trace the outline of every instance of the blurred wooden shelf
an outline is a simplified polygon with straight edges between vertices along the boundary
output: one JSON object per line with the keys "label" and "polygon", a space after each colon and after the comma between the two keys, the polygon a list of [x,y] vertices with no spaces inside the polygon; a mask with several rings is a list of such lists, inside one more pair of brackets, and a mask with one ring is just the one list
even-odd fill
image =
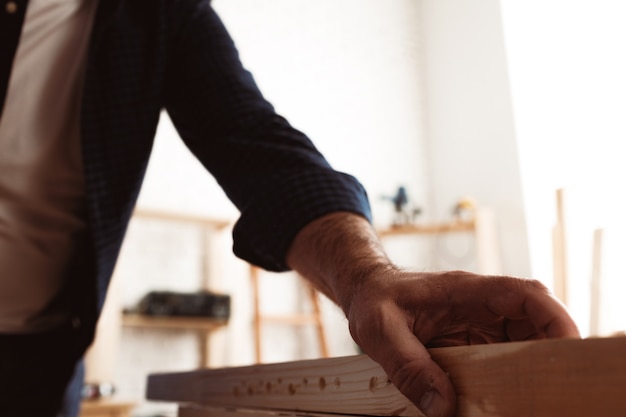
{"label": "blurred wooden shelf", "polygon": [[207,317],[181,317],[159,316],[152,316],[130,313],[123,313],[121,318],[122,326],[130,328],[152,329],[159,330],[184,330],[195,331],[198,335],[199,365],[202,367],[211,367],[209,352],[209,338],[214,331],[224,328],[228,324],[228,320],[224,319],[218,319]]}
{"label": "blurred wooden shelf", "polygon": [[125,402],[110,400],[86,400],[81,403],[81,407],[79,417],[130,417],[132,409],[137,405],[130,402]]}
{"label": "blurred wooden shelf", "polygon": [[233,222],[225,219],[211,218],[200,216],[163,211],[158,210],[144,209],[137,208],[133,213],[133,217],[136,218],[174,222],[188,223],[193,224],[211,229],[219,230],[231,226]]}
{"label": "blurred wooden shelf", "polygon": [[499,235],[495,215],[490,208],[479,208],[473,212],[473,218],[461,217],[456,217],[446,222],[422,223],[418,222],[404,225],[396,225],[376,230],[380,238],[392,239],[397,236],[422,238],[422,235],[438,237],[443,234],[447,235],[461,233],[466,233],[473,236],[475,242],[476,262],[476,272],[481,274],[496,275],[502,274],[499,246]]}
{"label": "blurred wooden shelf", "polygon": [[386,236],[401,235],[428,234],[434,234],[456,232],[471,232],[476,230],[476,222],[473,220],[459,220],[444,223],[414,224],[400,225],[378,230],[378,234],[382,237]]}
{"label": "blurred wooden shelf", "polygon": [[122,313],[122,325],[126,327],[161,329],[188,330],[205,331],[210,331],[218,329],[227,325],[228,320],[224,319],[218,319],[207,317],[181,317],[159,316],[152,316],[130,313]]}

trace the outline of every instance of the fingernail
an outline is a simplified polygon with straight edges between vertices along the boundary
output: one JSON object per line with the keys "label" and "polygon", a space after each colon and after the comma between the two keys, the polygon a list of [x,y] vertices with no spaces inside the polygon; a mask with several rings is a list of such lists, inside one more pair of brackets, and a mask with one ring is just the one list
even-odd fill
{"label": "fingernail", "polygon": [[435,394],[434,390],[431,389],[424,394],[421,399],[419,405],[421,411],[428,416],[430,415],[430,407],[432,406],[434,398],[435,398]]}

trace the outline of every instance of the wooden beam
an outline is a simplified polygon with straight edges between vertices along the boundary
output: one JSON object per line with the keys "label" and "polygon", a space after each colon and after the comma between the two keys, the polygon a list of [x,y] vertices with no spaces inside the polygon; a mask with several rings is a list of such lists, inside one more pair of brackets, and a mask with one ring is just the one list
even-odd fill
{"label": "wooden beam", "polygon": [[[338,414],[331,414],[313,413],[298,411],[285,411],[244,409],[222,408],[203,406],[192,404],[190,405],[183,405],[179,407],[178,417],[338,417]],[[350,416],[354,417],[358,416]]]}
{"label": "wooden beam", "polygon": [[602,283],[602,259],[603,229],[595,229],[593,236],[592,267],[590,291],[590,323],[589,327],[591,336],[598,336],[601,332],[600,330]]}
{"label": "wooden beam", "polygon": [[260,268],[254,265],[250,265],[250,275],[253,298],[253,330],[255,354],[255,361],[257,364],[261,363],[262,357],[261,349],[262,337],[260,299],[259,295],[260,291],[259,274]]}
{"label": "wooden beam", "polygon": [[341,412],[352,406],[356,407],[352,414],[397,415],[418,416],[417,409],[388,382],[386,375],[380,366],[365,356],[350,356],[338,358],[308,360],[277,364],[257,365],[238,368],[227,368],[172,374],[151,375],[148,379],[147,399],[177,402],[189,402],[221,407],[292,410],[328,413]]}
{"label": "wooden beam", "polygon": [[458,416],[477,417],[511,417],[515,416],[550,417],[558,416],[585,417],[592,415],[626,415],[626,398],[623,393],[626,383],[626,337],[600,339],[570,340],[566,339],[442,349],[433,352],[433,358],[449,373],[457,392],[459,409]]}
{"label": "wooden beam", "polygon": [[250,264],[250,275],[253,299],[253,330],[255,353],[255,362],[258,364],[262,363],[262,346],[263,324],[267,324],[271,323],[278,324],[296,326],[302,326],[309,325],[314,326],[318,341],[319,353],[320,357],[325,358],[329,357],[329,351],[324,329],[321,307],[316,289],[302,277],[298,276],[299,283],[304,286],[305,293],[311,303],[309,312],[301,313],[290,313],[278,315],[270,315],[262,313],[261,309],[260,290],[260,268]]}
{"label": "wooden beam", "polygon": [[556,192],[556,222],[552,230],[553,246],[553,251],[554,285],[553,291],[556,297],[560,299],[567,307],[568,303],[568,264],[566,224],[565,201],[565,191],[559,188]]}
{"label": "wooden beam", "polygon": [[475,210],[475,242],[478,273],[488,275],[502,275],[502,270],[499,239],[495,214],[492,209],[484,208]]}
{"label": "wooden beam", "polygon": [[[587,417],[591,415],[626,415],[626,397],[623,393],[626,383],[626,337],[581,340],[563,339],[431,349],[432,358],[449,374],[457,393],[458,417]],[[248,409],[388,416],[420,416],[419,412],[388,380],[381,368],[369,358],[361,355],[345,357],[180,373],[151,375],[148,380],[147,397],[152,400],[195,403],[221,408]]]}

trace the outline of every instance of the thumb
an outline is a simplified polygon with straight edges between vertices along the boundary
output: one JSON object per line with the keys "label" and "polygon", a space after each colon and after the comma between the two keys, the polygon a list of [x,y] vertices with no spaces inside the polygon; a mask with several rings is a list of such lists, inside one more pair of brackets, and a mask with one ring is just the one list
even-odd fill
{"label": "thumb", "polygon": [[406,321],[399,320],[395,323],[389,323],[391,317],[387,316],[387,323],[379,328],[380,333],[373,340],[361,337],[358,341],[362,348],[370,357],[381,365],[396,388],[412,402],[428,417],[454,417],[456,408],[456,396],[452,385],[447,375],[432,359],[428,351],[408,327]]}

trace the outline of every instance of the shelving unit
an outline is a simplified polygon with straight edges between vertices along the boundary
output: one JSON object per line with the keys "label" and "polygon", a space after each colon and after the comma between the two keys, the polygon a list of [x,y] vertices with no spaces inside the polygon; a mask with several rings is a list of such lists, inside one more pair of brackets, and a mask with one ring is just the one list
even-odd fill
{"label": "shelving unit", "polygon": [[124,313],[122,316],[122,324],[126,327],[141,328],[164,329],[175,329],[208,332],[224,327],[227,323],[227,320],[198,317],[169,317],[149,316],[137,314],[132,314]]}
{"label": "shelving unit", "polygon": [[[86,356],[87,377],[90,382],[108,382],[112,380],[111,370],[114,364],[122,327],[150,329],[157,331],[196,331],[199,351],[199,366],[206,367],[211,366],[210,345],[212,336],[227,325],[227,320],[201,317],[157,317],[134,314],[121,314],[121,293],[113,278],[99,324],[95,340]],[[200,253],[202,257],[200,261],[202,266],[200,279],[198,285],[199,289],[209,290],[211,286],[210,278],[218,273],[215,262],[222,254],[217,252],[218,246],[212,240],[221,232],[225,231],[232,223],[227,220],[142,209],[138,209],[134,213],[131,221],[154,220],[176,224],[190,224],[198,227],[201,231]]]}
{"label": "shelving unit", "polygon": [[214,319],[206,317],[169,317],[149,316],[137,314],[130,314],[124,313],[121,320],[123,327],[163,330],[182,330],[195,331],[197,334],[199,357],[199,365],[202,367],[210,367],[210,348],[209,344],[212,333],[226,326],[228,322],[223,319]]}
{"label": "shelving unit", "polygon": [[86,400],[82,402],[79,417],[130,417],[132,410],[136,405],[136,404],[129,402],[122,402],[107,400]]}
{"label": "shelving unit", "polygon": [[379,237],[383,237],[397,235],[428,234],[435,234],[457,232],[474,232],[476,229],[476,222],[473,218],[472,220],[454,220],[449,222],[426,224],[412,224],[392,226],[388,228],[378,230]]}
{"label": "shelving unit", "polygon": [[227,220],[191,215],[176,213],[145,209],[136,209],[133,214],[133,219],[142,220],[154,220],[171,223],[190,224],[199,228],[202,232],[201,250],[203,267],[200,288],[209,290],[211,286],[209,281],[211,276],[211,269],[217,256],[212,256],[213,245],[210,239],[217,233],[222,232],[229,227],[232,226],[232,222]]}
{"label": "shelving unit", "polygon": [[[193,331],[197,333],[199,356],[199,367],[211,367],[210,346],[210,340],[213,333],[227,325],[227,320],[202,317],[150,316],[146,315],[123,313],[121,320],[122,326],[130,328],[139,328],[170,331],[181,330]],[[232,222],[226,220],[183,214],[144,209],[137,209],[133,214],[133,220],[154,220],[177,224],[190,224],[197,227],[202,231],[201,235],[202,273],[199,287],[203,290],[211,290],[210,278],[215,272],[215,260],[220,257],[213,253],[214,247],[211,240],[215,234],[223,231],[232,225]]]}
{"label": "shelving unit", "polygon": [[476,244],[477,272],[483,274],[498,275],[502,273],[495,217],[492,211],[487,208],[479,208],[474,211],[474,216],[469,219],[453,219],[447,222],[431,223],[418,223],[392,226],[387,228],[377,230],[378,235],[382,238],[384,244],[384,239],[396,236],[408,236],[433,235],[453,233],[473,233]]}
{"label": "shelving unit", "polygon": [[253,313],[255,352],[255,359],[256,363],[262,363],[262,336],[263,332],[262,328],[264,324],[272,323],[293,326],[305,326],[309,325],[315,328],[317,338],[320,357],[325,358],[329,356],[329,350],[322,318],[321,308],[319,303],[317,290],[307,282],[303,282],[303,278],[297,277],[306,286],[305,290],[311,306],[311,311],[307,313],[294,313],[286,315],[270,315],[262,313],[261,308],[259,285],[259,268],[251,264],[250,269],[250,275],[253,297]]}

